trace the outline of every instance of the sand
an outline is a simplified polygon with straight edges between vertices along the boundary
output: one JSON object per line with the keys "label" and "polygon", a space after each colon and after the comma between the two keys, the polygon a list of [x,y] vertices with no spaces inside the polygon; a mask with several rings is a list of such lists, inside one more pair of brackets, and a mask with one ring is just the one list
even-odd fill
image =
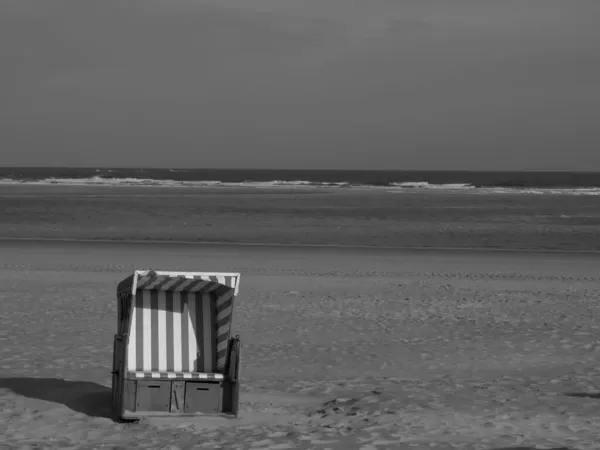
{"label": "sand", "polygon": [[[5,241],[0,243],[0,425],[2,449],[46,448],[243,449],[350,449],[455,448],[466,449],[545,448],[600,449],[600,305],[599,256],[588,254],[548,254],[530,252],[456,251],[251,246]],[[154,419],[131,424],[114,422],[109,411],[113,335],[116,329],[115,285],[135,268],[241,271],[243,275],[234,328],[242,336],[244,348],[242,412],[240,420]]]}

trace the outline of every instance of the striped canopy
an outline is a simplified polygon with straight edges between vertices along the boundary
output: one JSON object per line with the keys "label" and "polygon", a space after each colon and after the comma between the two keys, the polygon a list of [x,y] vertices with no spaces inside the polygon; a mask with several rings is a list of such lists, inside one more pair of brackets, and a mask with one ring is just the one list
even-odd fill
{"label": "striped canopy", "polygon": [[131,308],[132,317],[130,323],[128,346],[128,371],[133,372],[142,372],[152,376],[166,372],[189,373],[222,373],[226,367],[227,348],[233,313],[233,300],[238,290],[239,274],[231,273],[204,273],[145,271],[139,270],[118,285],[118,297],[124,300],[135,295],[135,300],[130,307],[124,306],[131,302],[124,301],[120,307]]}
{"label": "striped canopy", "polygon": [[216,273],[194,272],[178,272],[146,270],[136,270],[131,276],[120,282],[117,289],[119,296],[125,294],[134,294],[138,290],[153,290],[167,292],[209,292],[220,289],[221,291],[229,289],[234,289],[234,296],[238,294],[240,273]]}

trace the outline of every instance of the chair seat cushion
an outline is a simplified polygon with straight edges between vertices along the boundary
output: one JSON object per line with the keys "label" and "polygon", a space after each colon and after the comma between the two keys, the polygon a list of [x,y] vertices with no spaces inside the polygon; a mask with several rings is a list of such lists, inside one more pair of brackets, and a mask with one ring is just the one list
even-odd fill
{"label": "chair seat cushion", "polygon": [[219,373],[186,372],[176,372],[154,371],[130,371],[128,374],[128,378],[143,379],[188,379],[200,380],[219,381],[224,380],[224,375]]}

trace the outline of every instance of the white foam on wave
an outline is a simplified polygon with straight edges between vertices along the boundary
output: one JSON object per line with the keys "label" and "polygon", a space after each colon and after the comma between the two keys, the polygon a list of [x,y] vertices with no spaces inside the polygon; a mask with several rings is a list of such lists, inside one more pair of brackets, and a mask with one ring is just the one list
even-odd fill
{"label": "white foam on wave", "polygon": [[45,185],[65,185],[84,186],[88,185],[99,186],[150,186],[173,187],[210,187],[214,186],[233,187],[278,187],[282,186],[291,187],[341,187],[352,186],[348,183],[342,182],[316,182],[297,180],[293,181],[277,180],[263,182],[255,181],[233,182],[226,182],[215,180],[187,181],[181,181],[165,179],[161,180],[140,178],[112,178],[95,176],[87,178],[48,178],[40,180],[30,181],[22,181],[5,178],[0,180],[0,184],[22,184]]}
{"label": "white foam on wave", "polygon": [[399,182],[397,183],[390,183],[390,187],[411,188],[436,189],[474,189],[475,186],[465,183],[436,184],[431,184],[427,182]]}
{"label": "white foam on wave", "polygon": [[600,188],[522,188],[500,187],[478,187],[468,184],[461,183],[439,184],[431,184],[427,182],[397,182],[381,186],[351,184],[347,182],[318,182],[299,180],[290,181],[282,180],[277,180],[262,182],[251,181],[239,182],[224,182],[216,180],[192,181],[161,180],[142,178],[108,178],[96,176],[87,178],[50,178],[33,181],[23,181],[6,178],[0,179],[0,184],[50,185],[93,186],[188,187],[192,188],[213,187],[234,187],[275,188],[279,187],[296,188],[345,188],[373,190],[385,190],[389,192],[410,192],[415,190],[433,190],[453,192],[462,192],[467,191],[476,193],[550,195],[600,195]]}
{"label": "white foam on wave", "polygon": [[536,195],[581,195],[596,196],[600,195],[600,188],[487,188],[490,192],[502,194],[503,193],[509,193],[511,194],[516,193]]}

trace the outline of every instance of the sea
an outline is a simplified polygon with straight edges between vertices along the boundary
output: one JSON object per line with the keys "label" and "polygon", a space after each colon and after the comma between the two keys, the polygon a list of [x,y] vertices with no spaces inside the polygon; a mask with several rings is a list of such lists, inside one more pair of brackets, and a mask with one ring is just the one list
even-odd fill
{"label": "sea", "polygon": [[486,171],[434,171],[412,170],[313,170],[178,168],[143,168],[9,167],[0,167],[0,184],[32,184],[136,186],[188,187],[193,188],[212,187],[315,188],[323,187],[345,189],[385,189],[389,190],[430,189],[453,191],[475,190],[483,192],[549,194],[600,195],[600,172]]}

